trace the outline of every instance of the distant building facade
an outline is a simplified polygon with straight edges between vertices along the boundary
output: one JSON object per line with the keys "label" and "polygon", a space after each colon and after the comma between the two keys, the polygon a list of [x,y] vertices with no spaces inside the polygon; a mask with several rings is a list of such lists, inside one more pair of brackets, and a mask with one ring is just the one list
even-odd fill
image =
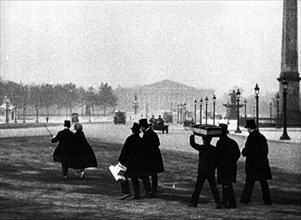
{"label": "distant building facade", "polygon": [[146,115],[147,111],[149,117],[152,113],[156,115],[161,113],[165,111],[171,111],[176,112],[179,104],[183,104],[186,103],[188,111],[194,111],[194,100],[197,100],[198,110],[199,108],[199,102],[202,97],[203,101],[207,95],[209,100],[214,94],[214,90],[206,89],[199,89],[169,80],[164,80],[152,84],[139,86],[130,88],[120,87],[116,88],[114,92],[117,96],[117,104],[116,109],[120,109],[124,110],[128,112],[134,112],[134,108],[133,104],[135,96],[135,93],[137,93],[137,100],[139,104],[138,111],[138,115]]}

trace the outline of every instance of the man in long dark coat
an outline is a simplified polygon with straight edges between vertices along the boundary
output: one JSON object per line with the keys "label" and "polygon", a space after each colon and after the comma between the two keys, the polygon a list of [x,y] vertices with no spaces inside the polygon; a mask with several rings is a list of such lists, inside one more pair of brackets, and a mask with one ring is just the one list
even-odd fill
{"label": "man in long dark coat", "polygon": [[56,162],[61,162],[62,166],[63,178],[61,179],[65,180],[67,179],[68,169],[68,164],[67,166],[68,158],[68,157],[72,151],[74,133],[71,131],[69,129],[71,125],[70,121],[66,120],[64,122],[64,128],[63,130],[58,132],[58,134],[51,139],[51,143],[59,142],[58,146],[56,148],[53,155],[53,160]]}
{"label": "man in long dark coat", "polygon": [[140,199],[139,181],[138,177],[142,175],[145,169],[143,157],[143,151],[142,140],[139,134],[140,132],[140,127],[138,123],[134,123],[132,127],[131,126],[132,134],[128,137],[127,137],[120,154],[118,160],[121,164],[128,168],[127,169],[124,175],[126,179],[125,181],[121,182],[121,189],[123,196],[119,199],[125,199],[130,196],[130,190],[129,186],[128,177],[131,178],[133,186],[134,196],[130,199]]}
{"label": "man in long dark coat", "polygon": [[210,143],[212,139],[212,137],[210,137],[206,136],[202,137],[204,145],[195,144],[195,135],[191,135],[190,138],[190,146],[196,150],[199,151],[199,155],[198,174],[195,186],[195,189],[191,197],[189,202],[189,206],[193,207],[197,207],[198,202],[199,198],[204,182],[207,180],[210,186],[211,191],[213,195],[215,202],[217,206],[215,207],[218,209],[222,208],[222,204],[221,204],[219,192],[216,183],[215,175],[216,163],[216,148],[212,145]]}
{"label": "man in long dark coat", "polygon": [[246,180],[243,192],[241,198],[240,202],[243,203],[248,204],[250,201],[254,185],[256,181],[259,181],[261,186],[263,198],[263,204],[267,205],[271,205],[272,201],[271,200],[270,192],[267,180],[272,178],[272,176],[269,164],[268,155],[268,146],[266,138],[261,134],[257,128],[256,124],[254,119],[250,120],[247,120],[245,128],[247,128],[249,133],[250,133],[245,144],[245,148],[242,151],[242,156],[246,157],[245,168],[246,176]]}
{"label": "man in long dark coat", "polygon": [[237,207],[235,195],[232,183],[236,183],[237,171],[237,161],[240,156],[240,151],[237,143],[226,135],[229,133],[227,124],[218,124],[222,129],[222,134],[217,142],[216,146],[217,152],[217,184],[222,184],[222,202],[224,207],[229,208],[235,208]]}
{"label": "man in long dark coat", "polygon": [[[162,156],[159,148],[160,144],[159,138],[157,134],[150,128],[150,124],[147,123],[147,119],[145,118],[146,119],[141,119],[139,120],[139,124],[143,133],[142,141],[142,145],[144,150],[144,157],[146,164],[146,173],[149,174],[143,177],[144,189],[145,187],[146,195],[144,196],[156,197],[157,195],[158,179],[158,173],[164,172],[164,168]],[[150,186],[149,176],[150,175],[152,178],[152,186]]]}

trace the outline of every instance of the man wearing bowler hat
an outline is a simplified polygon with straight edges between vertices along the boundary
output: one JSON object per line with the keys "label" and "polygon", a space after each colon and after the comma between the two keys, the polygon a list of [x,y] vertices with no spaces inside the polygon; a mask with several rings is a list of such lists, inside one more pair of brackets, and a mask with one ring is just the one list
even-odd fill
{"label": "man wearing bowler hat", "polygon": [[227,134],[229,133],[227,124],[218,124],[222,129],[222,134],[217,142],[216,146],[217,154],[217,184],[222,184],[222,199],[223,207],[228,208],[237,208],[235,195],[232,183],[236,183],[237,171],[237,161],[240,156],[240,150],[238,146],[237,142],[230,138]]}
{"label": "man wearing bowler hat", "polygon": [[64,124],[64,129],[58,132],[58,134],[51,139],[51,143],[59,142],[59,143],[54,152],[53,156],[53,160],[56,162],[61,162],[62,166],[63,178],[61,179],[65,180],[67,179],[68,167],[68,157],[70,154],[72,150],[72,146],[74,134],[73,132],[69,130],[71,125],[70,121],[65,119]]}
{"label": "man wearing bowler hat", "polygon": [[[146,193],[144,196],[156,197],[157,195],[158,179],[158,173],[164,172],[164,168],[162,156],[159,148],[160,144],[160,142],[157,133],[156,133],[150,128],[150,124],[148,124],[147,120],[148,119],[144,118],[139,120],[139,124],[143,133],[142,142],[142,146],[144,150],[144,153],[143,153],[146,165],[145,171],[146,175],[142,178],[144,186]],[[149,176],[153,177],[152,178],[152,186],[150,186]]]}
{"label": "man wearing bowler hat", "polygon": [[272,201],[271,202],[270,192],[267,180],[272,178],[272,176],[269,164],[268,155],[268,146],[266,138],[261,134],[257,128],[256,124],[254,119],[250,120],[247,120],[245,128],[248,128],[249,135],[245,144],[245,148],[242,151],[242,156],[246,157],[245,168],[246,178],[244,187],[243,192],[241,196],[240,202],[243,203],[248,204],[250,201],[254,185],[256,181],[260,182],[262,192],[263,200],[263,205],[271,205]]}

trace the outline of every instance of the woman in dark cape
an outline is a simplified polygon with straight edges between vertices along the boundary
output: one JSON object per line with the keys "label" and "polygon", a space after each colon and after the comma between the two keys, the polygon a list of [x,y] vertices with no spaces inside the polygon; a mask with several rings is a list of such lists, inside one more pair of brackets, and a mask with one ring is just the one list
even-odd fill
{"label": "woman in dark cape", "polygon": [[90,145],[86,139],[86,138],[83,131],[82,132],[83,127],[80,123],[76,123],[74,126],[75,132],[73,140],[74,146],[73,150],[68,159],[67,163],[68,167],[75,169],[77,169],[76,173],[76,177],[80,177],[82,180],[85,176],[84,169],[90,167],[97,167],[97,161],[93,150]]}

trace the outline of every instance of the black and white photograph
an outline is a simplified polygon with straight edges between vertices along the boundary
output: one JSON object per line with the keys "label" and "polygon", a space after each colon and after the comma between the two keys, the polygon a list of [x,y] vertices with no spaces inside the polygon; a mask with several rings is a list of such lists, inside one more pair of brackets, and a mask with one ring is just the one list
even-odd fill
{"label": "black and white photograph", "polygon": [[301,41],[301,0],[156,0],[106,0],[35,0],[0,0],[0,219],[240,219],[301,219],[301,93],[300,89]]}

